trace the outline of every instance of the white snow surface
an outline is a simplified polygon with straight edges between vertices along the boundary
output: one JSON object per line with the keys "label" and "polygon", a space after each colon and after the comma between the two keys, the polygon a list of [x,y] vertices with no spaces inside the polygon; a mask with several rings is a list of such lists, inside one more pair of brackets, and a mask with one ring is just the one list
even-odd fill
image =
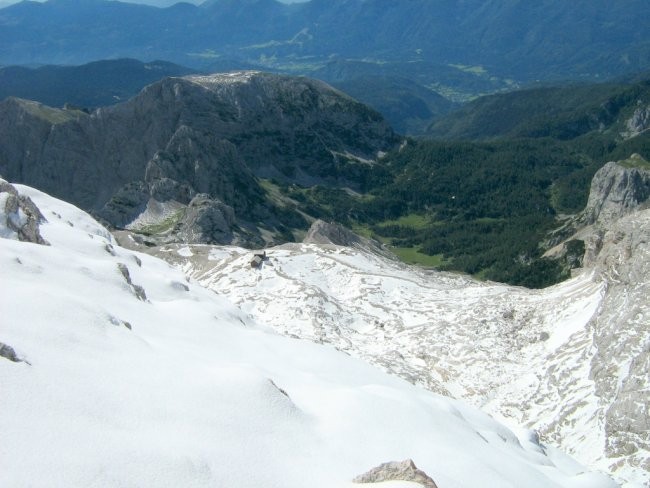
{"label": "white snow surface", "polygon": [[[362,250],[333,246],[290,244],[267,250],[268,260],[259,270],[250,269],[251,251],[234,247],[192,246],[192,258],[181,258],[173,245],[162,249],[159,254],[183,267],[187,275],[235,302],[254,320],[268,324],[285,335],[328,344],[434,392],[469,401],[512,426],[521,425],[539,432],[544,441],[569,452],[583,463],[606,472],[614,471],[619,481],[630,488],[644,486],[650,479],[642,464],[647,457],[641,439],[632,458],[611,457],[607,444],[617,440],[618,432],[608,432],[607,416],[617,396],[604,396],[591,377],[595,363],[605,368],[616,367],[616,357],[596,358],[599,329],[595,319],[601,309],[608,284],[590,271],[559,285],[539,291],[477,281],[467,277],[419,269]],[[634,328],[642,348],[644,336],[650,339],[647,327]],[[638,408],[642,416],[647,403]]]}
{"label": "white snow surface", "polygon": [[[411,458],[443,488],[476,487],[616,487],[605,475],[586,470],[566,455],[539,444],[530,432],[515,433],[484,413],[460,401],[436,395],[327,346],[282,336],[251,319],[227,298],[186,280],[183,273],[158,259],[119,247],[108,232],[82,211],[30,188],[16,185],[20,192],[32,198],[48,221],[40,231],[51,247],[1,238],[0,342],[12,347],[24,362],[14,363],[0,356],[0,461],[0,487],[352,487],[351,478],[383,462]],[[134,284],[146,291],[146,302],[137,298]],[[119,263],[129,268],[130,284],[118,267]],[[409,486],[401,482],[381,486]],[[341,263],[353,258],[342,254]],[[415,321],[407,327],[421,327]]]}

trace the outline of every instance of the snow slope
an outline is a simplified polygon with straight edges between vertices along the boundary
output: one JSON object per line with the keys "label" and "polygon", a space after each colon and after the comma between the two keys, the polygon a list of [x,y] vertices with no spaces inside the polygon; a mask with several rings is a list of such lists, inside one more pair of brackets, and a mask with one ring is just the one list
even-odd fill
{"label": "snow slope", "polygon": [[[27,187],[17,186],[20,192],[31,197],[48,221],[40,229],[50,247],[0,237],[0,266],[2,270],[0,342],[13,348],[23,363],[0,357],[0,461],[0,486],[7,487],[167,487],[351,487],[351,478],[385,461],[411,458],[442,487],[610,487],[616,485],[603,475],[588,471],[557,450],[540,445],[530,432],[515,433],[482,412],[459,401],[441,397],[382,372],[331,347],[284,337],[253,321],[226,298],[185,279],[182,273],[159,259],[119,247],[107,231],[78,209]],[[381,486],[407,486],[398,482]]]}
{"label": "snow slope", "polygon": [[[253,319],[273,326],[285,335],[327,343],[427,389],[468,401],[513,425],[522,425],[539,431],[545,441],[568,451],[582,462],[616,474],[628,487],[650,484],[648,471],[650,432],[641,425],[648,419],[647,378],[627,383],[628,396],[618,395],[625,390],[625,365],[635,360],[643,370],[644,349],[650,342],[643,277],[614,293],[615,286],[593,268],[566,283],[540,291],[479,282],[467,277],[423,270],[359,249],[322,245],[290,244],[267,250],[270,259],[258,270],[250,269],[251,252],[237,247],[169,246],[156,252],[165,259],[184,267],[185,272],[206,286],[228,297]],[[601,377],[611,370],[620,371],[620,389],[604,392]],[[604,319],[627,307],[637,323]],[[612,339],[605,349],[600,338],[605,327]],[[630,422],[635,422],[640,434],[628,433]],[[636,297],[629,303],[621,303],[621,297]],[[624,329],[632,340],[622,343]],[[639,262],[648,262],[647,249],[645,257],[638,256]],[[618,411],[615,422],[610,420],[612,411]],[[641,227],[647,229],[650,212]]]}

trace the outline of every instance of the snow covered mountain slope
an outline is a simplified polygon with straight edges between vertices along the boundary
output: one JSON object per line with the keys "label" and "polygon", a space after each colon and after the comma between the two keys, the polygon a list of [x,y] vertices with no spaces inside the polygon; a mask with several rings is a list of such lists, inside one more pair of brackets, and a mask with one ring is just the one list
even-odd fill
{"label": "snow covered mountain slope", "polygon": [[[119,247],[107,231],[79,209],[27,187],[17,186],[19,193],[32,199],[46,220],[37,229],[49,245],[19,240],[18,233],[3,230],[0,244],[1,293],[0,360],[0,461],[0,485],[10,487],[103,487],[126,486],[169,487],[352,487],[352,478],[383,462],[411,458],[442,488],[471,487],[612,487],[616,485],[604,475],[588,471],[555,449],[541,445],[530,432],[515,433],[468,404],[428,392],[325,345],[284,337],[252,320],[226,298],[186,280],[182,272],[155,258]],[[24,214],[12,207],[8,213],[6,192],[1,194],[0,222],[25,224]],[[336,248],[327,252],[343,263],[353,257]],[[291,307],[285,311],[286,323],[294,321]],[[394,481],[381,486],[417,486]],[[276,251],[292,257],[293,249]],[[262,272],[283,270],[268,266]],[[358,323],[360,336],[367,325]]]}
{"label": "snow covered mountain slope", "polygon": [[624,217],[610,231],[598,258],[581,275],[565,283],[540,291],[479,282],[464,276],[421,270],[364,250],[330,245],[292,244],[266,250],[268,259],[258,270],[250,267],[252,252],[235,247],[171,246],[156,252],[183,267],[186,273],[216,292],[227,296],[254,319],[270,325],[284,334],[328,344],[430,390],[463,399],[496,415],[537,430],[542,438],[571,452],[584,463],[613,472],[626,486],[646,486],[650,481],[649,387],[648,370],[650,335],[648,302],[650,274],[650,210]]}

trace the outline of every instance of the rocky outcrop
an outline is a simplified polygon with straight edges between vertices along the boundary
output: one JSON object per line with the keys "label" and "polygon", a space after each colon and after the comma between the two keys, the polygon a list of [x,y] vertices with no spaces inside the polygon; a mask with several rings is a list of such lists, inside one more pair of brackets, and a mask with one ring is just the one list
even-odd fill
{"label": "rocky outcrop", "polygon": [[330,244],[351,247],[362,243],[368,240],[363,238],[341,225],[336,223],[329,223],[322,220],[316,220],[312,225],[309,230],[303,241],[304,243],[323,244]]}
{"label": "rocky outcrop", "polygon": [[436,483],[423,471],[417,468],[412,459],[408,459],[401,462],[390,462],[382,464],[364,474],[354,478],[353,482],[358,483],[379,483],[387,481],[406,481],[418,483],[425,488],[437,488]]}
{"label": "rocky outcrop", "polygon": [[30,198],[19,194],[17,190],[10,184],[4,180],[0,179],[0,237],[11,238],[12,237],[24,242],[30,242],[45,245],[49,244],[42,237],[40,233],[39,226],[45,219],[39,210]]}
{"label": "rocky outcrop", "polygon": [[309,244],[332,245],[358,248],[386,256],[392,256],[389,250],[384,247],[380,242],[360,236],[347,228],[339,224],[318,219],[311,226],[308,232],[304,238],[303,243]]}
{"label": "rocky outcrop", "polygon": [[566,253],[565,244],[573,240],[590,241],[586,249],[587,263],[591,254],[597,253],[600,245],[599,241],[605,230],[622,217],[640,209],[648,208],[650,204],[650,164],[637,154],[632,154],[628,160],[616,162],[609,162],[600,169],[594,176],[592,180],[588,202],[584,210],[551,234],[544,246],[550,249],[546,255],[555,257]]}
{"label": "rocky outcrop", "polygon": [[650,452],[650,403],[648,399],[650,356],[650,306],[648,300],[650,293],[650,210],[643,210],[619,220],[601,235],[596,235],[597,245],[590,246],[592,252],[587,257],[587,265],[595,269],[608,286],[600,311],[591,324],[594,334],[595,353],[591,363],[591,373],[598,395],[603,401],[603,417],[606,433],[606,447],[609,458],[620,458],[650,473],[650,460],[645,453]]}
{"label": "rocky outcrop", "polygon": [[124,227],[139,217],[150,202],[187,206],[200,193],[233,208],[235,216],[229,232],[220,232],[220,238],[231,233],[236,241],[245,244],[246,239],[236,235],[235,223],[253,223],[249,227],[260,236],[260,225],[272,236],[279,224],[279,214],[258,181],[259,176],[303,184],[344,184],[355,187],[355,176],[371,167],[379,152],[394,146],[399,140],[379,114],[319,81],[254,72],[240,72],[225,74],[164,79],[147,87],[138,95],[125,103],[99,109],[90,114],[55,109],[24,100],[10,99],[0,102],[0,172],[13,181],[29,184],[92,212],[113,226]]}
{"label": "rocky outcrop", "polygon": [[0,342],[0,357],[4,358],[12,362],[23,362],[17,355],[14,349],[10,346]]}
{"label": "rocky outcrop", "polygon": [[123,277],[130,290],[139,300],[147,302],[147,298],[146,293],[143,287],[139,285],[133,283],[130,274],[129,270],[126,264],[122,263],[117,263],[118,270]]}
{"label": "rocky outcrop", "polygon": [[650,166],[639,154],[634,154],[626,162],[609,162],[597,172],[592,181],[590,193],[587,205],[580,218],[581,222],[587,225],[592,224],[597,221],[608,223],[630,213],[645,203],[650,196]]}
{"label": "rocky outcrop", "polygon": [[196,244],[207,243],[229,243],[233,242],[233,234],[231,229],[235,222],[235,215],[233,209],[229,206],[218,200],[212,199],[206,194],[199,194],[193,198],[185,211],[184,216],[178,225],[175,234],[183,242]]}
{"label": "rocky outcrop", "polygon": [[629,138],[634,137],[650,129],[650,105],[646,106],[641,106],[637,107],[630,118],[626,121],[625,126],[626,130],[623,134],[624,137]]}
{"label": "rocky outcrop", "polygon": [[[543,377],[550,377],[537,392],[538,398],[548,398],[555,411],[555,420],[542,427],[543,434],[559,441],[571,436],[567,433],[575,429],[576,409],[568,399],[581,398],[583,403],[596,405],[587,428],[600,433],[596,438],[603,444],[603,454],[613,473],[633,469],[650,474],[650,404],[647,391],[650,386],[647,373],[650,363],[650,308],[647,298],[650,294],[650,178],[650,165],[637,153],[625,161],[607,163],[593,178],[587,206],[564,230],[574,232],[567,242],[584,242],[583,266],[603,288],[597,312],[558,354],[564,358],[563,364],[558,361]],[[591,384],[590,388],[579,390],[569,377],[579,364]]]}

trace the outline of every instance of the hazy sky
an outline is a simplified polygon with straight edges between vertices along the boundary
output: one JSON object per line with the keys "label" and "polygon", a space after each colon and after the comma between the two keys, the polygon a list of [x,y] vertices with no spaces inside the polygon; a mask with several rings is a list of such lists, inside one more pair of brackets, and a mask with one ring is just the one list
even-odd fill
{"label": "hazy sky", "polygon": [[[159,6],[168,6],[179,2],[181,0],[119,0],[128,3],[138,3]],[[0,8],[7,6],[14,3],[17,3],[22,0],[0,0]],[[279,0],[280,2],[285,3],[294,3],[308,0]],[[199,4],[205,0],[182,0],[188,3]]]}

